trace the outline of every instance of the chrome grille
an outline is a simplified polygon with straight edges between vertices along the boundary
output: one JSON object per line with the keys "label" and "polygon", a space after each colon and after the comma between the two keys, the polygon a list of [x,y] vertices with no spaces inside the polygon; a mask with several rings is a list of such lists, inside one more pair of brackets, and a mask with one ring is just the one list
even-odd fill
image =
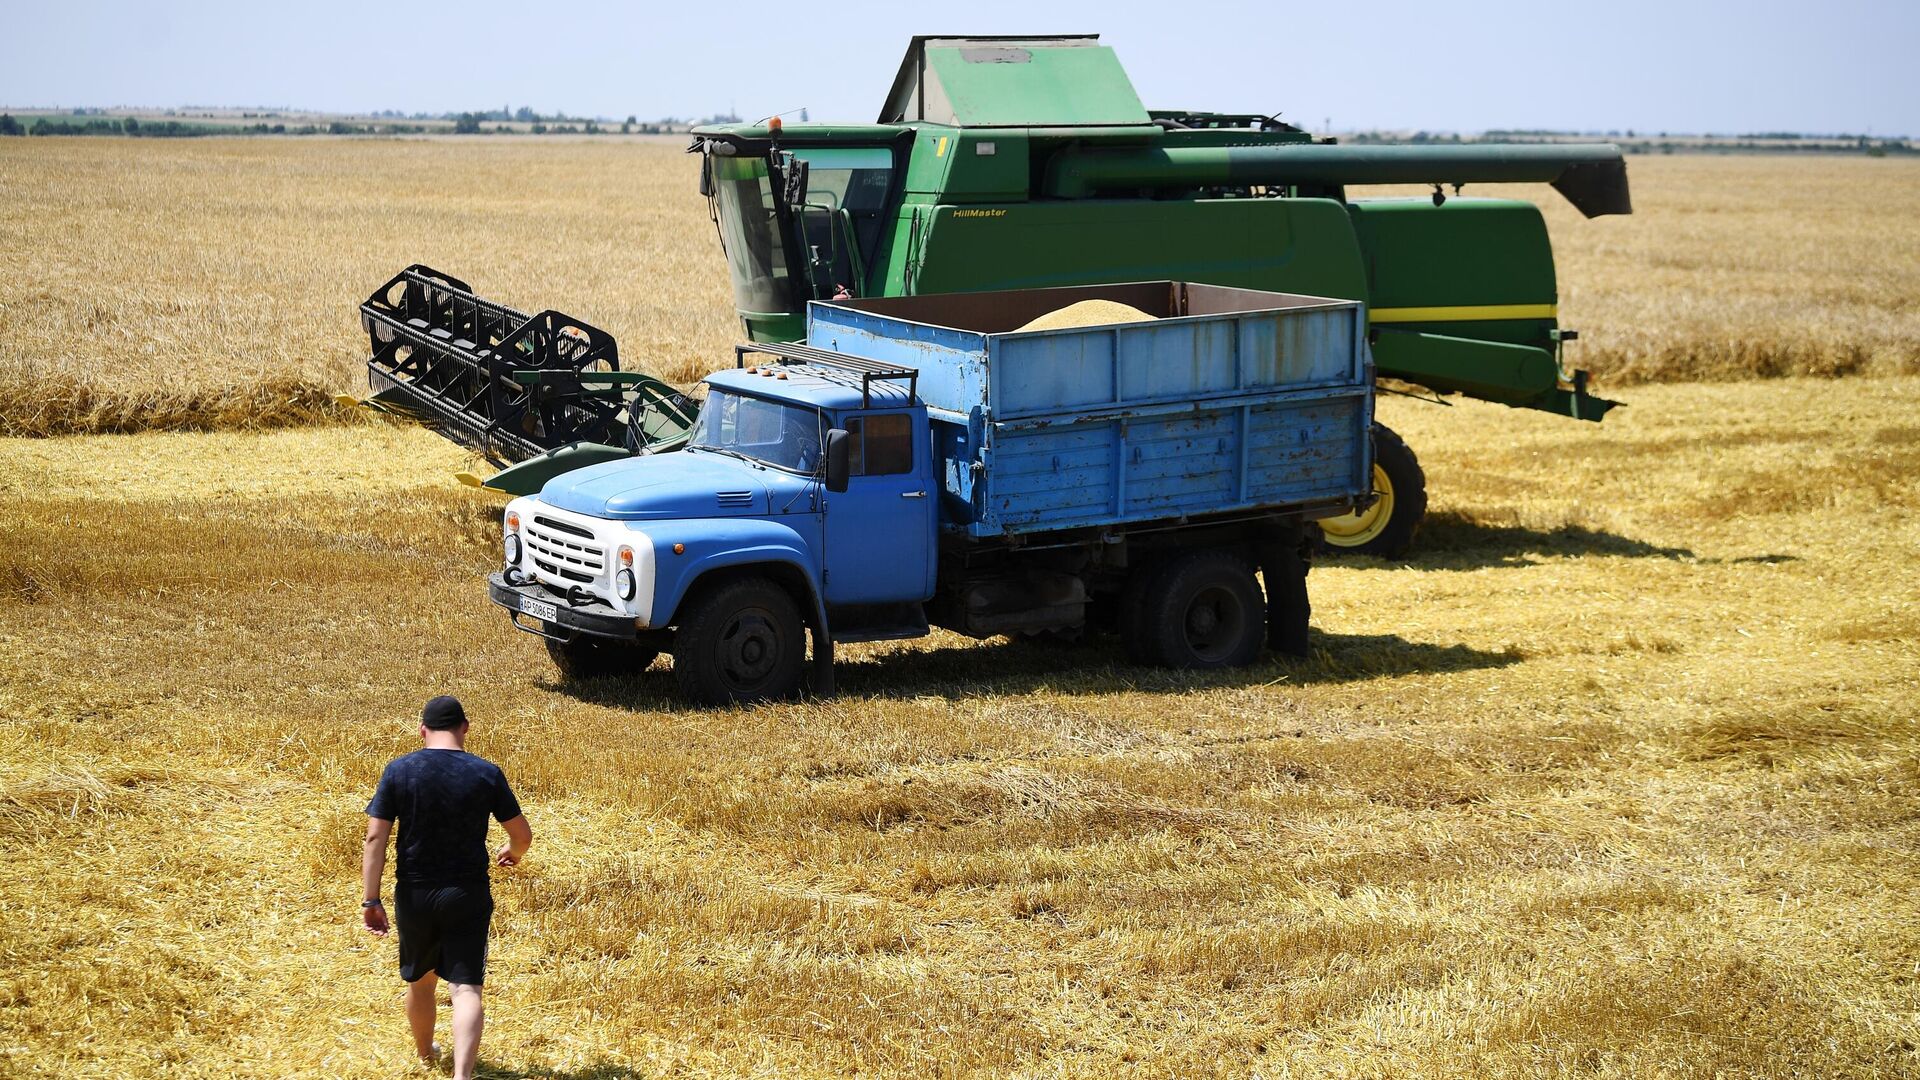
{"label": "chrome grille", "polygon": [[549,576],[584,584],[591,584],[603,579],[606,567],[606,549],[595,542],[590,530],[537,514],[524,530],[528,550],[537,569]]}

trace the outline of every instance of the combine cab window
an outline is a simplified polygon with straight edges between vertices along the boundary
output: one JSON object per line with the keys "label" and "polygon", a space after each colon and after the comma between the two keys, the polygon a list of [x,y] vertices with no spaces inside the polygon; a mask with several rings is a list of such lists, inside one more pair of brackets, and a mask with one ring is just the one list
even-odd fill
{"label": "combine cab window", "polygon": [[[877,249],[891,185],[892,152],[882,147],[795,149],[796,156],[809,164],[808,194],[803,213],[810,247],[818,251],[823,261],[831,256],[833,284],[859,285],[853,279],[857,269],[845,248],[850,240],[858,252],[860,268],[868,264]],[[835,216],[842,221],[840,236],[833,233]]]}
{"label": "combine cab window", "polygon": [[732,280],[736,308],[743,312],[774,313],[797,310],[772,193],[766,161],[756,158],[713,157],[712,162],[718,222]]}

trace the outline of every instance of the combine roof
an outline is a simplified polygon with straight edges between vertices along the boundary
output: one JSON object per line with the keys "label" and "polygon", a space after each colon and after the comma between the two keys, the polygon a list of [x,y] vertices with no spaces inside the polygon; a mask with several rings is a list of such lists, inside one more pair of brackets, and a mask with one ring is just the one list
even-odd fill
{"label": "combine roof", "polygon": [[963,127],[1147,125],[1152,122],[1112,48],[1098,44],[1098,35],[1055,35],[1047,36],[914,36],[878,121],[884,124],[927,122]]}

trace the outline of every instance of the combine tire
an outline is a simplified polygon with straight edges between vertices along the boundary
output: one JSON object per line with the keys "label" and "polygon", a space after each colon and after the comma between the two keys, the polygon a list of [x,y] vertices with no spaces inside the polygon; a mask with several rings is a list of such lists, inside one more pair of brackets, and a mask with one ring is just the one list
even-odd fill
{"label": "combine tire", "polygon": [[564,681],[637,675],[646,669],[658,655],[657,650],[644,648],[632,642],[583,635],[570,642],[547,641],[547,649],[554,665]]}
{"label": "combine tire", "polygon": [[1164,562],[1141,580],[1126,622],[1128,657],[1171,668],[1196,669],[1244,666],[1257,660],[1266,632],[1266,603],[1252,569],[1238,557],[1224,551],[1204,550],[1182,553]]}
{"label": "combine tire", "polygon": [[765,701],[792,697],[799,689],[805,656],[802,616],[790,595],[771,580],[755,577],[725,582],[695,598],[676,633],[673,650],[675,676],[684,695],[697,703],[714,705]]}
{"label": "combine tire", "polygon": [[1321,546],[1329,552],[1367,554],[1389,559],[1401,557],[1409,549],[1424,517],[1427,503],[1424,474],[1414,453],[1398,435],[1384,425],[1373,426],[1374,457],[1373,483],[1378,499],[1364,512],[1320,520]]}

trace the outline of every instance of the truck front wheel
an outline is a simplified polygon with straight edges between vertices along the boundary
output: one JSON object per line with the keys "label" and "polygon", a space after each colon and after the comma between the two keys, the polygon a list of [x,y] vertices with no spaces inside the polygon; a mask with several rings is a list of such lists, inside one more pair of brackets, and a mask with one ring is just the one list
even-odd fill
{"label": "truck front wheel", "polygon": [[658,651],[632,642],[582,635],[569,642],[547,640],[547,647],[551,660],[564,681],[584,679],[636,675],[645,670],[658,655]]}
{"label": "truck front wheel", "polygon": [[754,577],[728,581],[695,597],[676,631],[673,650],[675,676],[684,695],[697,703],[712,704],[757,702],[789,697],[797,693],[804,664],[803,626],[799,610],[790,595],[769,579]]}
{"label": "truck front wheel", "polygon": [[1159,564],[1141,584],[1134,603],[1125,613],[1129,655],[1168,667],[1192,669],[1244,666],[1257,660],[1266,632],[1265,603],[1253,571],[1243,560],[1225,551],[1204,550],[1184,553]]}
{"label": "truck front wheel", "polygon": [[1384,425],[1373,426],[1374,462],[1372,480],[1376,501],[1364,511],[1321,520],[1319,524],[1323,547],[1330,552],[1363,554],[1396,559],[1409,549],[1425,515],[1427,502],[1424,473],[1413,451],[1400,436]]}

